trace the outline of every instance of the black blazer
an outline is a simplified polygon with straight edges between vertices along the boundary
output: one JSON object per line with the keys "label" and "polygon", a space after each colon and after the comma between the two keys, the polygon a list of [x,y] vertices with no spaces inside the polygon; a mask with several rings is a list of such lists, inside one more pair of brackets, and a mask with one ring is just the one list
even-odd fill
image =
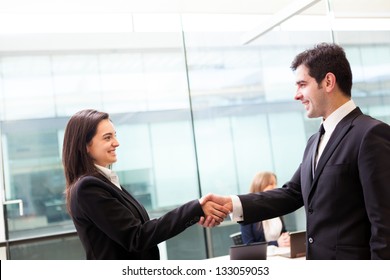
{"label": "black blazer", "polygon": [[306,211],[307,249],[307,259],[390,259],[390,129],[389,125],[362,114],[360,109],[356,108],[337,125],[321,156],[313,179],[312,172],[312,157],[319,135],[315,134],[308,141],[301,164],[290,181],[281,188],[257,194],[240,195],[243,207],[245,223],[251,223],[277,216],[282,216],[304,206]]}
{"label": "black blazer", "polygon": [[151,220],[143,206],[131,195],[125,190],[121,190],[103,177],[85,176],[78,181],[72,189],[70,205],[72,216],[77,232],[85,250],[87,259],[159,259],[159,252],[157,244],[166,240],[180,233],[190,226],[198,222],[204,214],[198,200],[191,201],[167,213],[160,218]]}

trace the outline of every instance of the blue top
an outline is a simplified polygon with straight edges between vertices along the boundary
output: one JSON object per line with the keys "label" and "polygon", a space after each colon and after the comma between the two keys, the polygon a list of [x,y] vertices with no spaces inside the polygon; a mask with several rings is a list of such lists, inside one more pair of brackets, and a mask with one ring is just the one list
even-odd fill
{"label": "blue top", "polygon": [[[266,242],[265,238],[263,226],[261,222],[257,222],[259,223],[245,224],[247,225],[240,224],[242,236],[242,240],[244,244],[247,244],[257,242]],[[285,227],[284,221],[280,217],[282,224],[282,228],[281,233],[285,232],[287,231]],[[268,244],[278,246],[277,240],[273,240],[275,241],[269,241]]]}

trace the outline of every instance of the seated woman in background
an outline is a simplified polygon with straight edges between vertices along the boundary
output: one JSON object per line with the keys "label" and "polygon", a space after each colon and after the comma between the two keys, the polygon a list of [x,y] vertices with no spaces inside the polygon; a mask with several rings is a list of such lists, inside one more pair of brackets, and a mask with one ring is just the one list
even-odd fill
{"label": "seated woman in background", "polygon": [[[243,243],[246,244],[256,242],[263,242],[265,241],[269,243],[269,245],[273,245],[282,247],[286,247],[290,246],[290,239],[289,234],[286,230],[282,217],[277,217],[272,219],[259,222],[251,224],[244,225],[240,225],[241,229]],[[277,179],[275,174],[271,172],[258,172],[255,176],[250,187],[250,193],[256,193],[261,192],[273,189],[277,186]]]}

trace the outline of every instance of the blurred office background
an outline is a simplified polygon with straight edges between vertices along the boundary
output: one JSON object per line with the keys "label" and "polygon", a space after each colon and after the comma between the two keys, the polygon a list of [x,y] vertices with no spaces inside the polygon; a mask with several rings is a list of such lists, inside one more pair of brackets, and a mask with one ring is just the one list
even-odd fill
{"label": "blurred office background", "polygon": [[[175,0],[74,0],[62,1],[0,0],[0,195],[4,206],[0,210],[0,227],[1,259],[84,259],[84,253],[72,223],[65,209],[63,193],[65,182],[62,169],[61,154],[64,129],[70,116],[81,109],[92,108],[109,112],[115,124],[120,144],[117,164],[112,168],[119,174],[121,183],[145,205],[152,217],[158,217],[176,206],[210,192],[227,195],[247,192],[253,175],[259,170],[271,170],[277,174],[280,186],[291,177],[298,166],[308,137],[318,129],[320,119],[308,119],[300,102],[294,101],[295,79],[289,65],[296,54],[320,42],[336,42],[343,46],[351,63],[354,76],[353,99],[364,112],[390,123],[390,2],[386,0],[359,1],[355,0],[323,0],[319,1],[285,0]],[[240,230],[238,225],[227,220],[221,226],[207,230],[197,225],[161,245],[163,259],[200,259],[227,254],[231,242],[229,235]],[[301,209],[285,217],[289,231],[305,229],[305,215]]]}

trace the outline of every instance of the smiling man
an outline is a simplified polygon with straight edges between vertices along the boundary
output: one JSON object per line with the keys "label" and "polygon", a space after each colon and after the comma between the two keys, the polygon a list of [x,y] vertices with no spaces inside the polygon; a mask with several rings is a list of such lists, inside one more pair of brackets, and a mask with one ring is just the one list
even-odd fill
{"label": "smiling man", "polygon": [[224,197],[215,195],[212,199],[220,204],[224,204],[233,211],[233,219],[247,224],[288,214],[304,206],[306,213],[306,259],[390,259],[390,129],[389,125],[362,113],[351,98],[352,72],[343,48],[335,44],[322,43],[297,55],[292,63],[291,68],[295,71],[297,90],[294,98],[302,102],[309,118],[322,118],[321,131],[309,138],[301,163],[292,178],[280,188],[261,193]]}

